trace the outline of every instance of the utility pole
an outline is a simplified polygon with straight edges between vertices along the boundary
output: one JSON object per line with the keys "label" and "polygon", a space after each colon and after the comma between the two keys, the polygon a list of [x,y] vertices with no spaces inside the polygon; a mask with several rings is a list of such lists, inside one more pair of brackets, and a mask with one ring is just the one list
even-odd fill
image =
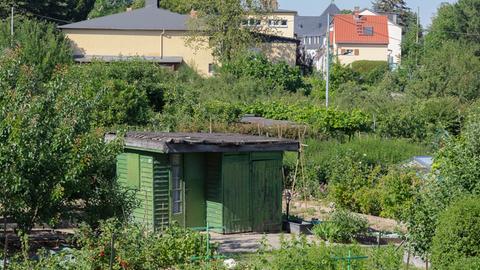
{"label": "utility pole", "polygon": [[329,89],[330,69],[330,15],[328,12],[327,19],[327,28],[326,41],[327,39],[326,46],[327,44],[326,49],[326,108],[328,108],[329,104]]}
{"label": "utility pole", "polygon": [[13,46],[14,34],[14,8],[12,5],[11,10],[11,28],[10,26],[11,34],[11,46]]}
{"label": "utility pole", "polygon": [[416,41],[417,45],[419,42],[419,34],[420,28],[419,30],[420,24],[420,8],[418,5],[417,10],[417,25],[416,29],[417,28]]}

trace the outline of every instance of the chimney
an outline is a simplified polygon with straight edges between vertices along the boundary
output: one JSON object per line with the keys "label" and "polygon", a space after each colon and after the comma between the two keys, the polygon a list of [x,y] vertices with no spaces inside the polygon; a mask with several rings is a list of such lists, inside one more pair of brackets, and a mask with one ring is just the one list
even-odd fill
{"label": "chimney", "polygon": [[266,9],[271,10],[277,10],[279,6],[277,0],[263,0],[263,4]]}
{"label": "chimney", "polygon": [[145,7],[148,8],[158,8],[158,4],[159,0],[145,0]]}
{"label": "chimney", "polygon": [[357,20],[358,21],[360,17],[360,8],[359,6],[355,6],[354,9],[353,13],[355,20]]}

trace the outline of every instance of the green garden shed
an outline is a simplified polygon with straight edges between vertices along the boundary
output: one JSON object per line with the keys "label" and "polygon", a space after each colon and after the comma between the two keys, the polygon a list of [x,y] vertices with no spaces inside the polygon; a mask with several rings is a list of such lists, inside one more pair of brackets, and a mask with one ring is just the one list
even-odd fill
{"label": "green garden shed", "polygon": [[[186,227],[204,227],[208,224],[223,233],[257,232],[280,231],[282,221],[282,193],[283,187],[282,160],[285,151],[298,151],[299,143],[293,140],[233,134],[195,133],[170,133],[128,132],[124,138],[124,152],[117,157],[117,180],[126,187],[136,191],[136,196],[140,203],[133,213],[133,220],[156,230],[175,222]],[[116,139],[116,134],[106,134],[107,142]]]}

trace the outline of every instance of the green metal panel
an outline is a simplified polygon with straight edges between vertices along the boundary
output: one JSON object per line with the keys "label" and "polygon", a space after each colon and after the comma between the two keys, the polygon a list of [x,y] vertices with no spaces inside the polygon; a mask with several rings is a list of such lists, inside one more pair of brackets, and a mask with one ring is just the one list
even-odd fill
{"label": "green metal panel", "polygon": [[134,221],[145,225],[152,230],[154,228],[153,203],[153,156],[141,155],[140,158],[140,189],[137,191],[136,196],[140,203],[139,207],[133,211]]}
{"label": "green metal panel", "polygon": [[282,168],[282,160],[277,158],[278,159],[252,161],[251,170],[252,168],[252,204],[253,210],[257,209],[252,217],[253,221],[253,230],[258,232],[275,231],[279,231],[281,228],[282,216],[282,200],[283,180],[281,168]]}
{"label": "green metal panel", "polygon": [[136,192],[135,193],[136,198],[139,202],[139,204],[134,210],[133,208],[132,217],[133,221],[144,224],[149,228],[153,229],[153,157],[134,152],[127,152],[117,156],[117,177],[120,184],[125,187],[130,188],[134,188]]}
{"label": "green metal panel", "polygon": [[223,212],[224,220],[225,232],[229,233],[248,232],[252,230],[250,180],[250,158],[249,153],[240,153],[236,154],[224,154],[222,162],[222,175],[224,198],[223,197],[224,205]]}
{"label": "green metal panel", "polygon": [[169,217],[170,213],[169,204],[169,191],[170,167],[169,162],[166,155],[154,155],[153,172],[153,176],[154,198],[154,225],[156,230],[162,229],[169,224]]}
{"label": "green metal panel", "polygon": [[185,189],[185,195],[186,203],[185,207],[186,223],[186,227],[205,227],[206,223],[206,217],[205,186],[205,158],[203,153],[188,153],[184,155],[184,167]]}
{"label": "green metal panel", "polygon": [[138,190],[140,186],[140,158],[139,154],[133,153],[127,153],[126,155],[127,167],[127,174],[126,183],[125,181],[126,187],[127,187]]}
{"label": "green metal panel", "polygon": [[[222,155],[218,153],[205,153],[206,165],[206,181],[205,185],[206,207],[206,219],[209,225],[215,227],[219,228],[223,226],[223,193],[221,177],[221,163]],[[216,231],[221,231],[217,229]]]}

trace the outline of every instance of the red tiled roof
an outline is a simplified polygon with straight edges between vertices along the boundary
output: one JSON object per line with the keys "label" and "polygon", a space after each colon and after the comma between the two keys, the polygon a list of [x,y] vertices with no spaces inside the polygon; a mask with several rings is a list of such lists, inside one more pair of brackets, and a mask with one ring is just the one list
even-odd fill
{"label": "red tiled roof", "polygon": [[[354,15],[346,14],[334,15],[334,23],[333,38],[335,43],[374,44],[389,44],[388,21],[387,16],[377,16],[369,15],[359,16],[358,21]],[[364,35],[364,27],[373,27],[373,35]]]}

